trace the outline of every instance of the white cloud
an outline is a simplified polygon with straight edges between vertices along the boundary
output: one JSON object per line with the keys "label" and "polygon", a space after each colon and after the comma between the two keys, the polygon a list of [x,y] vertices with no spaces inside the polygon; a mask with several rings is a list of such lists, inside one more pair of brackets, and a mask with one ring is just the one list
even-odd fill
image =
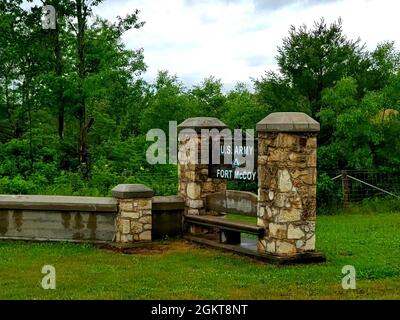
{"label": "white cloud", "polygon": [[231,88],[237,81],[250,82],[250,77],[256,78],[261,76],[265,70],[276,68],[275,55],[283,37],[287,36],[290,25],[311,24],[323,16],[329,23],[342,16],[344,23],[344,32],[351,38],[361,37],[371,50],[380,42],[387,40],[393,40],[400,44],[398,12],[400,8],[400,2],[393,0],[343,0],[339,1],[329,0],[288,0],[279,2],[268,0],[167,0],[107,0],[96,9],[96,13],[111,20],[118,15],[123,16],[137,8],[141,10],[140,18],[147,22],[143,29],[129,31],[124,37],[124,42],[131,48],[144,47],[145,60],[149,68],[144,78],[152,81],[159,70],[168,70],[175,73],[189,85],[200,82],[205,77],[212,75],[222,79],[227,88]]}

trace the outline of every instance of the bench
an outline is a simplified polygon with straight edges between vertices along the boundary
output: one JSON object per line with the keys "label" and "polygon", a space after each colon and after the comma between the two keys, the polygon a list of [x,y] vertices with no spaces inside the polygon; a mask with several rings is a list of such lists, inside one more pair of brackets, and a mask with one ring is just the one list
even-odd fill
{"label": "bench", "polygon": [[253,234],[260,238],[264,237],[264,228],[260,227],[255,224],[244,222],[226,220],[225,218],[220,216],[202,215],[187,215],[183,218],[185,223],[218,229],[220,238],[219,239],[221,243],[232,244],[240,244],[241,240],[241,233]]}

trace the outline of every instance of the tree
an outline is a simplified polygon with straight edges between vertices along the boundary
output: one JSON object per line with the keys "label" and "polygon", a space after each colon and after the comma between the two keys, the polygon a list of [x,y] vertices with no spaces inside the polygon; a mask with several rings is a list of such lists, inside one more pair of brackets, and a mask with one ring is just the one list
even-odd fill
{"label": "tree", "polygon": [[[343,33],[341,19],[329,25],[322,19],[314,23],[313,29],[308,29],[306,24],[298,28],[291,26],[288,37],[283,40],[283,44],[278,49],[277,60],[281,77],[269,76],[257,83],[259,89],[265,81],[269,85],[271,92],[279,92],[288,89],[289,95],[294,101],[288,104],[292,110],[297,106],[305,107],[310,104],[310,115],[318,118],[318,113],[321,107],[321,98],[323,90],[332,86],[346,76],[356,76],[367,64],[367,60],[363,51],[364,46],[360,45],[360,40],[353,41],[348,39]],[[276,96],[271,93],[266,102],[275,109],[279,108]],[[304,99],[308,102],[298,102]]]}
{"label": "tree", "polygon": [[21,76],[20,68],[21,66],[21,53],[22,47],[19,43],[23,36],[24,22],[26,14],[20,7],[22,0],[12,1],[1,0],[0,3],[0,113],[1,117],[0,124],[1,134],[3,141],[12,138],[17,138],[23,136],[24,126],[20,116],[22,112],[17,90]]}
{"label": "tree", "polygon": [[[119,132],[123,132],[126,137],[138,130],[139,107],[145,90],[145,85],[139,74],[145,69],[142,50],[127,50],[121,42],[122,34],[131,28],[140,29],[144,23],[138,21],[138,9],[124,18],[118,17],[116,24],[97,18],[91,20],[92,8],[102,1],[51,0],[48,4],[54,5],[58,14],[57,26],[56,30],[43,30],[41,24],[42,7],[34,3],[29,10],[22,6],[22,0],[14,1],[0,0],[0,108],[0,143],[4,141],[4,149],[22,155],[29,154],[30,167],[28,171],[20,158],[15,168],[9,171],[13,176],[20,175],[26,177],[34,173],[37,166],[49,165],[46,170],[56,168],[75,171],[80,168],[85,178],[89,178],[89,147],[95,144],[95,151],[100,149],[98,145],[107,140],[121,139]],[[57,132],[58,140],[54,137]],[[95,126],[96,119],[99,123]]]}
{"label": "tree", "polygon": [[[51,53],[52,69],[54,76],[50,85],[52,87],[54,94],[53,102],[56,107],[58,115],[58,133],[60,140],[63,140],[65,136],[65,110],[67,103],[64,92],[66,91],[65,70],[66,66],[64,49],[66,50],[67,45],[63,39],[65,38],[68,32],[67,27],[67,22],[73,15],[73,3],[68,0],[52,0],[45,3],[54,6],[56,13],[56,28],[42,31],[45,33],[44,38],[50,46]],[[41,7],[35,7],[37,12],[41,11]]]}
{"label": "tree", "polygon": [[[400,144],[397,137],[400,133],[399,116],[399,99],[393,95],[393,89],[397,87],[396,81],[392,80],[391,85],[379,91],[373,91],[366,94],[360,101],[357,97],[357,81],[352,78],[344,78],[332,88],[323,91],[322,102],[323,106],[319,114],[321,121],[321,133],[326,137],[326,143],[319,148],[320,167],[324,170],[331,170],[339,168],[356,169],[376,169],[395,170],[399,164]],[[388,103],[393,107],[392,112],[386,115],[385,110],[388,110]],[[387,100],[389,95],[391,99]]]}
{"label": "tree", "polygon": [[259,104],[254,94],[249,91],[245,84],[239,83],[234,89],[227,94],[225,105],[225,109],[220,119],[232,129],[255,129],[256,123],[263,119],[268,112],[265,107]]}
{"label": "tree", "polygon": [[366,91],[372,91],[379,90],[385,87],[389,83],[391,79],[400,69],[400,52],[396,50],[394,42],[387,42],[382,43],[378,45],[376,49],[368,55],[369,67],[365,69],[365,72],[360,72],[357,76],[357,81],[364,87]]}
{"label": "tree", "polygon": [[190,97],[182,83],[178,79],[176,76],[171,75],[166,71],[160,71],[156,79],[154,84],[150,86],[147,104],[144,108],[140,124],[141,131],[144,135],[149,129],[161,129],[165,132],[168,132],[169,121],[177,121],[179,123],[183,121],[188,117],[194,114],[190,111],[194,110],[194,106]]}
{"label": "tree", "polygon": [[263,105],[266,111],[271,112],[303,112],[311,114],[310,103],[306,97],[302,96],[298,90],[290,84],[289,80],[285,78],[281,75],[275,72],[267,72],[266,75],[259,80],[255,80],[254,83],[256,97],[259,103]]}
{"label": "tree", "polygon": [[222,81],[211,76],[207,78],[199,85],[195,85],[190,92],[196,102],[196,107],[198,115],[201,116],[217,117],[222,112],[225,101],[225,98],[222,92]]}
{"label": "tree", "polygon": [[103,141],[105,137],[112,138],[126,139],[131,136],[139,133],[140,114],[145,104],[145,93],[147,89],[145,82],[140,78],[141,74],[146,68],[142,49],[134,50],[127,50],[121,41],[121,35],[119,25],[97,18],[87,33],[87,67],[88,73],[85,86],[88,109],[90,116],[96,119],[90,134],[90,142],[96,146]]}
{"label": "tree", "polygon": [[[93,26],[89,24],[89,18],[92,14],[93,8],[103,2],[103,0],[76,0],[74,3],[73,20],[68,23],[75,37],[76,58],[75,56],[76,66],[77,83],[76,90],[76,104],[74,113],[79,122],[79,145],[78,150],[80,169],[86,179],[88,179],[90,170],[89,159],[88,133],[96,119],[92,117],[88,117],[87,102],[87,91],[85,90],[87,79],[91,71],[93,74],[97,70],[89,70],[94,65],[88,65],[88,42],[89,44],[88,33]],[[142,27],[144,23],[138,21],[138,9],[134,13],[129,15],[125,18],[118,17],[119,22],[114,25],[103,24],[103,27],[109,27],[114,34],[114,40],[120,38],[124,32],[134,28],[138,29]]]}

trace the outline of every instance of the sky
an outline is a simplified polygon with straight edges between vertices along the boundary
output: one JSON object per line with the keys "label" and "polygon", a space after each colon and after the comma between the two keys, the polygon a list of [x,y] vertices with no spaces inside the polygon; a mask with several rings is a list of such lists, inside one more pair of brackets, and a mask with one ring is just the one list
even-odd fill
{"label": "sky", "polygon": [[114,20],[116,16],[123,16],[139,8],[141,20],[147,22],[141,30],[131,30],[124,35],[123,41],[130,49],[143,48],[148,71],[143,75],[146,80],[153,82],[159,70],[167,70],[176,75],[188,86],[201,83],[204,78],[212,75],[223,81],[225,90],[232,89],[237,82],[247,83],[251,88],[251,78],[259,78],[268,70],[277,70],[276,60],[277,48],[288,34],[291,25],[299,26],[303,24],[310,26],[322,17],[329,23],[342,17],[344,32],[349,38],[356,39],[360,37],[369,50],[373,50],[377,44],[386,40],[395,41],[398,49],[400,42],[400,1],[396,0],[225,0],[106,0],[95,9],[95,13],[110,20]]}

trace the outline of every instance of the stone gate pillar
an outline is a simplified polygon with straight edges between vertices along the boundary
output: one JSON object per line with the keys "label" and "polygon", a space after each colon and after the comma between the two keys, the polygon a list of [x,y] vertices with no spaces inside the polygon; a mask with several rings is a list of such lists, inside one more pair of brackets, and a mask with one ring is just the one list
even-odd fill
{"label": "stone gate pillar", "polygon": [[[190,118],[186,120],[178,126],[179,155],[178,159],[179,181],[179,194],[185,199],[185,214],[196,215],[213,214],[206,211],[206,196],[213,193],[226,190],[226,181],[221,179],[208,178],[208,164],[201,164],[201,152],[202,140],[207,138],[201,135],[203,129],[216,129],[220,131],[226,128],[226,125],[216,118],[206,117],[199,117],[197,118]],[[193,225],[192,229],[198,229],[202,229]],[[207,143],[210,141],[204,141]]]}
{"label": "stone gate pillar", "polygon": [[131,243],[139,241],[152,241],[152,203],[153,191],[145,185],[139,184],[121,184],[112,189],[112,196],[118,200],[118,214],[116,218],[116,243]]}
{"label": "stone gate pillar", "polygon": [[316,180],[317,134],[320,129],[320,124],[304,113],[290,112],[280,112],[271,114],[257,124],[258,138],[258,225],[266,229],[265,238],[258,241],[258,250],[262,253],[266,253],[287,256],[315,251],[316,194]]}

